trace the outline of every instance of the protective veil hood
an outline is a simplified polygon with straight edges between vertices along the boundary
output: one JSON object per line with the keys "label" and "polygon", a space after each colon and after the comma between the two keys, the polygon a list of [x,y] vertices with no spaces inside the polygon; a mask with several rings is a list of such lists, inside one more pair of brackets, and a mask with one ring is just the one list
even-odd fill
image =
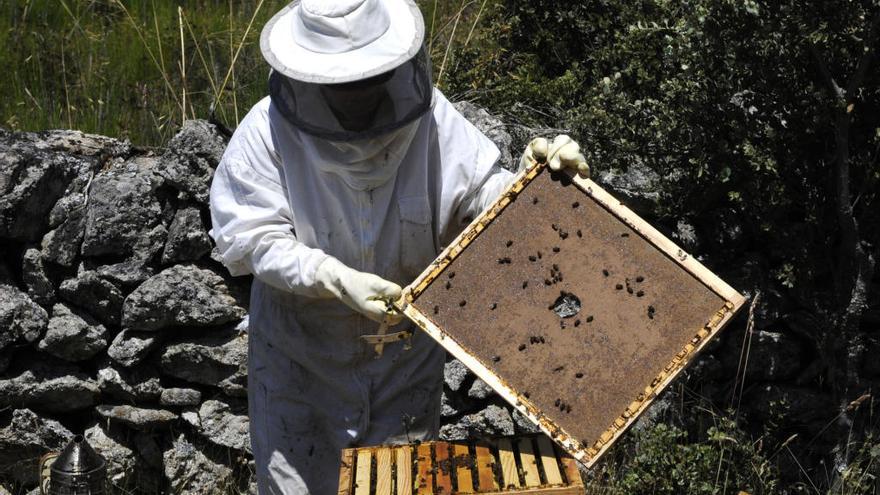
{"label": "protective veil hood", "polygon": [[429,59],[424,48],[424,23],[417,5],[411,0],[296,0],[272,18],[262,31],[261,52],[273,68],[269,83],[269,92],[273,102],[287,121],[306,133],[334,141],[351,141],[376,137],[405,126],[428,111],[433,93]]}
{"label": "protective veil hood", "polygon": [[330,141],[303,133],[301,140],[304,152],[312,158],[311,162],[321,171],[339,176],[351,188],[361,191],[374,189],[384,184],[396,174],[406,154],[421,120],[417,120],[400,128],[372,138],[352,141]]}
{"label": "protective veil hood", "polygon": [[337,84],[320,84],[300,81],[273,70],[269,80],[269,91],[272,101],[286,120],[296,127],[311,135],[335,141],[363,140],[380,136],[404,126],[425,114],[430,108],[433,92],[431,72],[426,50],[422,48],[415,56],[392,70],[361,80]]}

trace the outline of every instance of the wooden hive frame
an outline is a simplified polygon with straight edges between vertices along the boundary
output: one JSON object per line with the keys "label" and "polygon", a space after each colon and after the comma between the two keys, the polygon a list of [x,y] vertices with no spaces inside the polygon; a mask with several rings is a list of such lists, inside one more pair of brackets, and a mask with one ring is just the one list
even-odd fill
{"label": "wooden hive frame", "polygon": [[412,445],[363,447],[343,450],[340,471],[339,495],[404,495],[493,494],[572,495],[584,493],[583,483],[575,460],[558,448],[543,434],[485,440],[477,442],[430,442]]}
{"label": "wooden hive frame", "polygon": [[734,316],[744,306],[745,298],[687,253],[592,181],[567,171],[574,185],[599,205],[638,234],[720,298],[723,304],[678,352],[618,416],[597,439],[588,442],[576,439],[541,411],[528,396],[510,386],[486,364],[470,353],[445,330],[437,326],[417,302],[419,296],[517,197],[535,177],[544,170],[547,164],[535,163],[518,175],[506,191],[462,232],[415,281],[406,288],[403,297],[395,304],[403,313],[490,386],[503,398],[536,425],[576,459],[590,468],[651,403],[654,399]]}

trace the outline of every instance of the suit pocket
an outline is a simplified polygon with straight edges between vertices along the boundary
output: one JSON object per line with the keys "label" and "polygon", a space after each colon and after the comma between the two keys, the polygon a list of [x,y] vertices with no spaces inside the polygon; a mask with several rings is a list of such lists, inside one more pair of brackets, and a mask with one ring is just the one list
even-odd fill
{"label": "suit pocket", "polygon": [[434,238],[431,209],[427,197],[421,196],[400,198],[398,202],[401,227],[400,248],[400,258],[401,268],[404,274],[411,279],[420,274],[435,257],[437,253]]}

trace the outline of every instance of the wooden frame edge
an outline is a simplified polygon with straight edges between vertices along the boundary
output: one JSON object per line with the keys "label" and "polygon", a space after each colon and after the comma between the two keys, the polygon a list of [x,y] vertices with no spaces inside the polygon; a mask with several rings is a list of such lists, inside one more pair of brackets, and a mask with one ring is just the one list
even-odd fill
{"label": "wooden frame edge", "polygon": [[606,191],[592,180],[575,175],[571,178],[575,184],[607,210],[625,223],[662,252],[681,266],[698,280],[709,288],[723,299],[734,304],[737,309],[744,304],[745,298],[729,285],[712,272],[693,256],[686,252],[629,208]]}
{"label": "wooden frame edge", "polygon": [[575,185],[613,215],[634,230],[647,241],[675,262],[722,299],[724,304],[652,381],[646,388],[602,434],[594,445],[587,447],[544,416],[536,406],[519,394],[473,355],[467,352],[456,340],[436,326],[431,319],[411,304],[480,233],[488,227],[491,223],[544,168],[547,164],[534,162],[531,166],[517,174],[511,184],[500,197],[470,223],[404,291],[402,298],[396,303],[398,309],[491,387],[506,401],[528,418],[577,460],[590,468],[618,437],[626,431],[653,401],[704,348],[712,336],[720,331],[744,306],[746,299],[702,264],[593,181],[579,176],[574,171],[566,170]]}

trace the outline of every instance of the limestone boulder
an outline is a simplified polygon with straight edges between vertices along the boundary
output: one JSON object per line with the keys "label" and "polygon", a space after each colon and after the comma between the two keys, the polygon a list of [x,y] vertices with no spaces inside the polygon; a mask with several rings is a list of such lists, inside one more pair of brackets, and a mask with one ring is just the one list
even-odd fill
{"label": "limestone boulder", "polygon": [[49,321],[47,331],[37,346],[39,350],[68,361],[83,361],[93,357],[107,347],[108,333],[106,328],[88,315],[72,309],[61,303],[53,305],[52,315]]}
{"label": "limestone boulder", "polygon": [[165,270],[147,280],[126,298],[123,307],[122,325],[137,330],[157,330],[172,326],[211,326],[239,320],[245,315],[245,311],[230,294],[223,278],[209,270],[190,265],[176,265]]}
{"label": "limestone boulder", "polygon": [[49,318],[47,312],[17,287],[0,282],[0,333],[0,350],[21,339],[26,342],[33,342],[38,339],[47,327]]}
{"label": "limestone boulder", "polygon": [[82,308],[106,324],[117,325],[121,322],[122,304],[124,300],[122,292],[112,283],[102,278],[94,271],[82,271],[74,278],[67,279],[61,283],[59,290],[61,298],[75,306]]}

